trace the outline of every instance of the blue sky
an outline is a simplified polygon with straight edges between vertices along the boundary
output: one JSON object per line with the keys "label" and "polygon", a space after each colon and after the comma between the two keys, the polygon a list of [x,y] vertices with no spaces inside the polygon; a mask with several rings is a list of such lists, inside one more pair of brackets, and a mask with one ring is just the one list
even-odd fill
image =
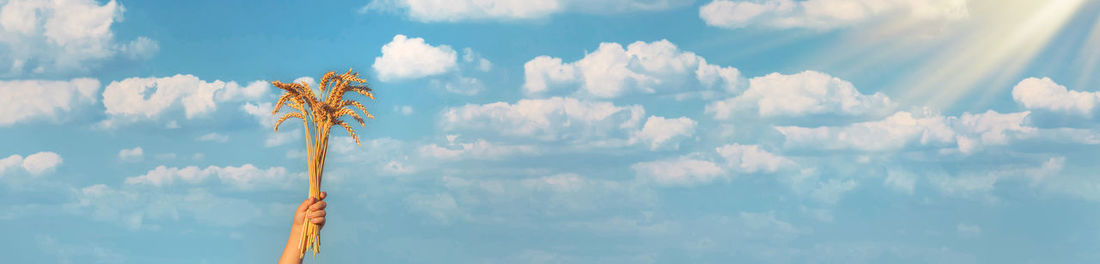
{"label": "blue sky", "polygon": [[293,210],[307,192],[301,129],[290,122],[274,133],[270,111],[278,94],[269,81],[312,81],[328,71],[358,70],[375,90],[376,101],[362,98],[375,118],[358,130],[363,144],[357,147],[343,131],[333,131],[323,189],[329,192],[328,223],[322,233],[322,253],[311,263],[1086,263],[1100,260],[1100,164],[1100,89],[1100,2],[1081,0],[1031,1],[953,0],[766,0],[448,1],[399,0],[254,3],[243,1],[19,1],[0,1],[0,153],[0,220],[10,238],[0,243],[10,261],[21,263],[265,263],[276,259],[286,239]]}

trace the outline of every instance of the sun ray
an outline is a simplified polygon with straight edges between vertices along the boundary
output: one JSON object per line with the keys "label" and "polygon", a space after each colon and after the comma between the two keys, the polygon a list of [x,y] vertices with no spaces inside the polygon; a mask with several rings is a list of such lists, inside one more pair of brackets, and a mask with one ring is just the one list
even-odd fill
{"label": "sun ray", "polygon": [[[942,108],[953,106],[965,96],[972,95],[973,90],[980,89],[987,91],[979,99],[986,100],[990,94],[994,94],[1006,89],[1007,85],[1051,40],[1080,8],[1085,0],[1054,0],[1052,1],[1034,2],[1029,4],[1042,3],[1038,8],[1030,7],[1027,3],[1015,6],[1015,10],[995,13],[990,21],[986,21],[969,36],[965,36],[961,41],[954,43],[908,78],[906,87],[899,98],[904,101],[921,103]],[[1005,8],[1009,3],[1000,2],[984,7],[991,8]],[[1021,12],[1025,19],[1017,19]]]}
{"label": "sun ray", "polygon": [[1076,86],[1079,87],[1085,87],[1092,83],[1095,79],[1092,75],[1097,74],[1097,67],[1100,62],[1100,15],[1097,15],[1092,25],[1087,40],[1082,47],[1079,53],[1083,59],[1083,64]]}

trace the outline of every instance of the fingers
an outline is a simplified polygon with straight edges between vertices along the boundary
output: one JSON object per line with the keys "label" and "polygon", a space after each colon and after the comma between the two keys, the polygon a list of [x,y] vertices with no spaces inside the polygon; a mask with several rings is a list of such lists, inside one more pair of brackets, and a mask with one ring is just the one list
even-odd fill
{"label": "fingers", "polygon": [[326,221],[326,217],[324,217],[328,214],[322,208],[321,210],[313,211],[308,215],[309,221],[314,224],[323,225]]}
{"label": "fingers", "polygon": [[[309,197],[302,202],[297,209],[297,211],[301,211],[303,212],[312,207],[313,206],[315,206],[318,201],[320,201],[324,200],[327,196],[327,192],[321,192],[319,196],[319,198]],[[322,209],[326,206],[323,205],[319,208],[314,208],[311,210],[317,210]]]}
{"label": "fingers", "polygon": [[318,201],[320,202],[316,202],[309,206],[309,210],[314,211],[322,210],[327,207],[327,203],[323,201]]}

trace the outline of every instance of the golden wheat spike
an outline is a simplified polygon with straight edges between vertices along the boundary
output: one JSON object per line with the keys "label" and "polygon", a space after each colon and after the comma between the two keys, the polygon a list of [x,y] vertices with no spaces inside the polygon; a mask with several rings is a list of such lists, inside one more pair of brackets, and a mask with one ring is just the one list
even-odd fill
{"label": "golden wheat spike", "polygon": [[302,87],[302,84],[296,83],[283,83],[279,81],[274,81],[273,80],[272,85],[278,88],[285,90],[289,93],[292,93],[299,94]]}
{"label": "golden wheat spike", "polygon": [[276,114],[281,108],[286,103],[291,100],[293,100],[295,95],[288,93],[280,97],[275,105],[272,110],[272,115]]}
{"label": "golden wheat spike", "polygon": [[330,78],[332,78],[335,73],[332,71],[328,71],[321,79],[319,85],[319,89],[323,94],[325,90],[329,83]]}
{"label": "golden wheat spike", "polygon": [[345,77],[345,79],[359,83],[365,83],[366,81],[362,79],[358,78],[358,73],[354,73]]}
{"label": "golden wheat spike", "polygon": [[353,93],[357,93],[369,98],[374,99],[373,95],[370,91],[372,90],[369,87],[365,86],[349,85],[345,91],[345,92],[349,91]]}
{"label": "golden wheat spike", "polygon": [[304,99],[305,103],[309,105],[312,108],[319,102],[316,96],[313,92],[311,87],[303,80],[299,85],[299,93],[302,94],[301,98]]}
{"label": "golden wheat spike", "polygon": [[363,118],[359,116],[356,112],[350,109],[346,108],[341,108],[335,115],[335,117],[338,118],[344,116],[350,116],[362,126],[366,126],[365,125]]}
{"label": "golden wheat spike", "polygon": [[357,144],[357,145],[361,146],[361,144],[358,137],[354,131],[346,122],[341,121],[337,121],[333,124],[343,127],[349,134]]}
{"label": "golden wheat spike", "polygon": [[301,113],[293,112],[289,112],[284,115],[278,120],[275,123],[274,127],[274,131],[278,131],[278,129],[281,124],[281,123],[290,118],[297,118],[305,120],[305,118]]}
{"label": "golden wheat spike", "polygon": [[295,98],[292,100],[287,102],[286,105],[294,109],[295,109],[304,114],[307,113],[303,105],[303,100],[300,98]]}
{"label": "golden wheat spike", "polygon": [[[357,101],[349,100],[344,100],[342,101],[341,102],[340,107],[347,109],[352,109],[349,107],[354,107],[356,108],[365,114],[365,115],[370,116],[368,112],[362,104]],[[373,116],[369,118],[373,119]]]}

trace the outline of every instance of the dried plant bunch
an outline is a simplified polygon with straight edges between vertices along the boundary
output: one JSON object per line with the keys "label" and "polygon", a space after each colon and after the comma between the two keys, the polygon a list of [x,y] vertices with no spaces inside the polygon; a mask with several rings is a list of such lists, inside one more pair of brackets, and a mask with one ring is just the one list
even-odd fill
{"label": "dried plant bunch", "polygon": [[[303,121],[306,144],[306,157],[310,180],[309,197],[319,198],[322,177],[328,145],[329,131],[334,126],[341,126],[353,139],[357,145],[362,145],[354,130],[344,119],[348,118],[365,127],[364,117],[372,119],[374,118],[360,102],[343,98],[349,93],[362,95],[373,100],[372,89],[365,85],[366,81],[358,77],[358,73],[353,73],[351,69],[341,75],[331,71],[323,75],[317,88],[318,94],[306,82],[294,83],[285,83],[273,80],[272,85],[285,91],[274,106],[272,114],[278,114],[284,106],[290,109],[275,122],[274,128],[277,132],[281,124],[288,119],[297,118]],[[307,250],[312,249],[315,256],[319,251],[319,226],[311,223],[307,219],[304,223],[298,246],[301,259]]]}

